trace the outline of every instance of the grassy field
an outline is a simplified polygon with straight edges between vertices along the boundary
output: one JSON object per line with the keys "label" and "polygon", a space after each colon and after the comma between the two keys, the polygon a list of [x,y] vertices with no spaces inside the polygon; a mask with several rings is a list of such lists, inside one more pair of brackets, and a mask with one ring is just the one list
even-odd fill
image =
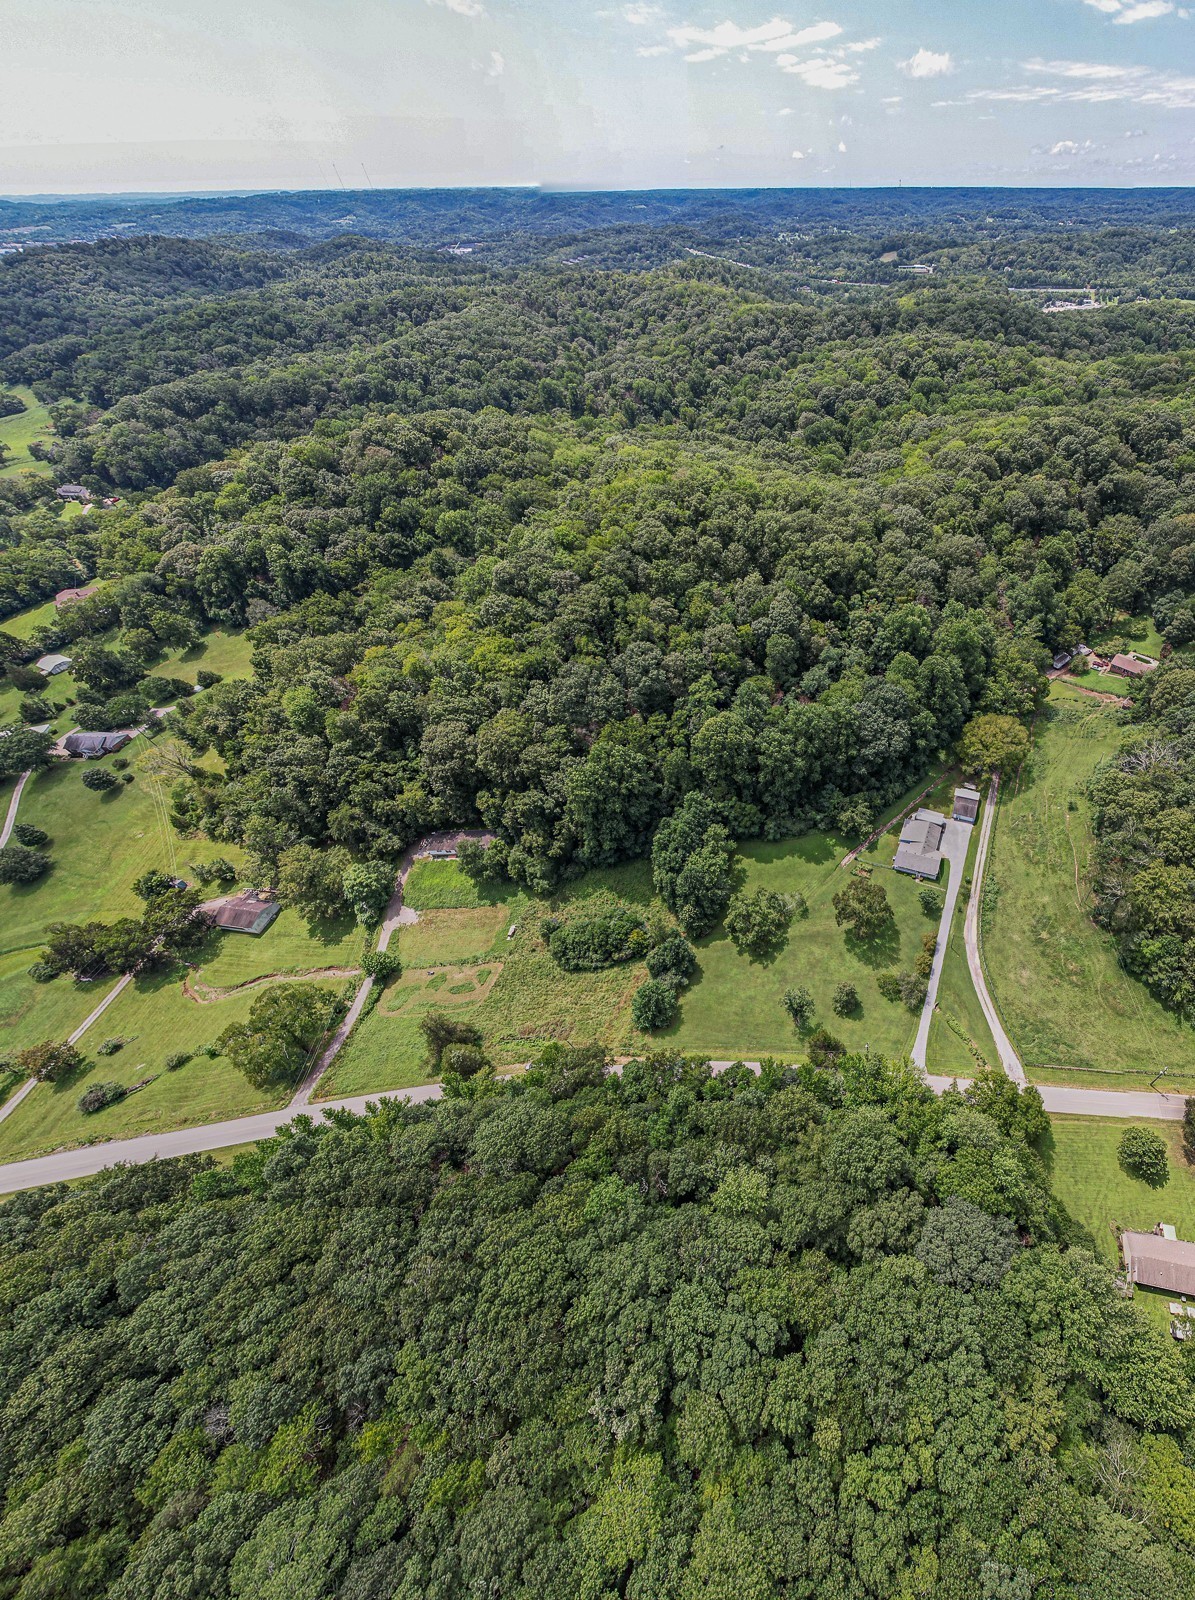
{"label": "grassy field", "polygon": [[[1119,1264],[1117,1229],[1148,1231],[1161,1221],[1174,1225],[1180,1239],[1195,1240],[1195,1170],[1188,1166],[1182,1153],[1181,1134],[1178,1124],[1153,1122],[1148,1125],[1168,1143],[1171,1177],[1162,1189],[1154,1189],[1123,1171],[1117,1159],[1117,1146],[1124,1129],[1132,1124],[1117,1119],[1058,1116],[1052,1118],[1052,1148],[1048,1154],[1053,1189],[1071,1215],[1090,1231],[1099,1254],[1111,1265]],[[1167,1327],[1169,1294],[1138,1289],[1134,1301],[1163,1327]]]}
{"label": "grassy field", "polygon": [[36,441],[47,439],[54,434],[48,411],[28,388],[13,385],[11,389],[25,402],[25,412],[10,416],[0,417],[0,442],[7,447],[9,452],[0,468],[0,476],[14,475],[26,471],[49,474],[50,466],[32,457],[29,452],[29,446]]}
{"label": "grassy field", "polygon": [[243,630],[227,632],[213,629],[189,649],[172,652],[150,669],[150,674],[180,679],[195,684],[200,669],[216,672],[225,678],[245,678],[251,675],[251,645]]}
{"label": "grassy field", "polygon": [[978,824],[973,830],[964,873],[964,888],[956,904],[939,984],[936,1010],[931,1023],[927,1053],[927,1070],[932,1073],[963,1076],[973,1073],[980,1064],[999,1066],[999,1056],[974,988],[966,957],[964,937],[965,916],[969,897],[968,887],[973,870],[979,835]]}
{"label": "grassy field", "polygon": [[[249,1084],[225,1059],[197,1057],[176,1071],[163,1071],[165,1059],[176,1052],[192,1052],[215,1041],[226,1026],[244,1020],[259,990],[204,1005],[185,997],[178,975],[156,975],[138,981],[125,990],[81,1042],[89,1061],[87,1070],[63,1085],[39,1085],[0,1128],[0,1160],[14,1160],[77,1144],[223,1120],[284,1104],[288,1094],[266,1095]],[[157,1073],[154,1082],[121,1102],[89,1116],[78,1112],[77,1100],[88,1084],[112,1081],[130,1085]],[[128,1043],[114,1056],[98,1057],[94,1050],[107,1037],[123,1037]],[[343,990],[343,981],[328,981],[321,985],[333,993]],[[104,986],[97,986],[92,1005],[102,994]]]}
{"label": "grassy field", "polygon": [[[644,861],[588,874],[547,903],[513,891],[484,898],[453,862],[420,863],[409,877],[407,903],[422,907],[418,924],[400,929],[396,942],[405,970],[361,1024],[320,1089],[325,1098],[425,1081],[419,1018],[430,1006],[446,1005],[478,1026],[497,1066],[525,1061],[537,1045],[550,1039],[602,1043],[618,1054],[667,1045],[716,1057],[803,1056],[804,1043],[781,1004],[785,988],[805,984],[815,996],[816,1018],[847,1044],[901,1054],[911,1046],[917,1018],[904,1007],[882,999],[875,984],[881,970],[910,967],[934,923],[919,910],[917,882],[886,871],[895,851],[895,834],[884,835],[862,858],[881,876],[897,917],[897,933],[880,952],[852,949],[834,921],[831,897],[848,879],[839,864],[847,846],[825,835],[813,834],[780,843],[748,845],[741,851],[742,883],[804,896],[809,913],[793,923],[786,945],[771,961],[754,961],[740,955],[721,929],[696,944],[699,974],[684,994],[676,1024],[646,1037],[631,1022],[630,1002],[647,969],[635,962],[590,974],[565,973],[546,951],[539,923],[552,911],[610,891],[642,909],[660,926],[668,916],[652,893],[649,867]],[[831,1003],[835,986],[848,980],[856,984],[863,1004],[854,1017],[836,1018]]]}
{"label": "grassy field", "polygon": [[214,932],[203,950],[197,954],[198,978],[214,988],[227,988],[273,974],[297,974],[330,967],[357,967],[366,946],[366,935],[350,917],[310,929],[295,910],[284,908],[266,932],[258,936]]}
{"label": "grassy field", "polygon": [[[1162,1067],[1170,1070],[1169,1086],[1195,1088],[1195,1035],[1152,999],[1144,987],[1120,970],[1112,938],[1091,924],[1089,876],[1092,841],[1085,787],[1098,762],[1114,754],[1123,736],[1114,711],[1054,683],[1047,711],[1038,720],[1034,751],[1018,779],[1003,786],[990,856],[983,922],[983,948],[992,992],[1005,1024],[1033,1079],[1077,1083],[1091,1087],[1141,1086]],[[1092,1067],[1114,1072],[1116,1077],[1093,1073]]]}

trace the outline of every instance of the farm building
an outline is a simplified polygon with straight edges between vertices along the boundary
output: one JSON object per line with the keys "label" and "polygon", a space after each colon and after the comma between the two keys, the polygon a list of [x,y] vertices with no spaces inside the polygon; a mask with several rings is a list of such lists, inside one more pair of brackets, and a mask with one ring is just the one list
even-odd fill
{"label": "farm building", "polygon": [[258,891],[245,891],[209,908],[216,927],[225,931],[236,931],[255,935],[264,932],[280,912],[281,906],[266,894]]}
{"label": "farm building", "polygon": [[1155,659],[1132,652],[1113,655],[1107,670],[1113,674],[1128,677],[1141,677],[1156,669],[1159,664]]}
{"label": "farm building", "polygon": [[55,609],[60,609],[78,602],[97,592],[98,585],[91,585],[83,587],[68,588],[58,592],[54,598]]}
{"label": "farm building", "polygon": [[1141,1233],[1127,1231],[1120,1237],[1126,1275],[1131,1283],[1185,1295],[1195,1295],[1195,1243],[1165,1237],[1161,1231]]}
{"label": "farm building", "polygon": [[62,747],[68,755],[84,759],[98,758],[119,750],[129,743],[131,736],[127,731],[91,732],[77,730],[66,735],[62,742]]}
{"label": "farm building", "polygon": [[936,879],[940,871],[942,842],[947,820],[942,814],[921,807],[904,822],[893,864],[895,870],[924,879]]}
{"label": "farm building", "polygon": [[955,791],[953,807],[953,819],[971,824],[977,820],[981,802],[980,792],[970,785],[962,785]]}
{"label": "farm building", "polygon": [[34,664],[37,670],[47,677],[53,676],[68,669],[71,664],[71,658],[60,654],[49,653],[38,658]]}

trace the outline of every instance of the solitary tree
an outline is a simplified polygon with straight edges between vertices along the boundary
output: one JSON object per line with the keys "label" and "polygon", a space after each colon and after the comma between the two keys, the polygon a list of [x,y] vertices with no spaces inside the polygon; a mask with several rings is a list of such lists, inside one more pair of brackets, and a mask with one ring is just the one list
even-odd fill
{"label": "solitary tree", "polygon": [[803,1028],[811,1021],[814,1013],[814,1000],[808,988],[803,986],[788,987],[783,993],[783,1003],[785,1008],[796,1027]]}
{"label": "solitary tree", "polygon": [[731,899],[725,918],[726,929],[739,951],[758,958],[776,949],[783,941],[788,931],[792,915],[788,902],[778,893],[761,887],[752,893],[742,892]]}
{"label": "solitary tree", "polygon": [[895,925],[894,915],[883,886],[876,878],[855,876],[832,898],[837,926],[847,927],[860,942],[874,942],[889,932]]}
{"label": "solitary tree", "polygon": [[1168,1156],[1165,1143],[1158,1134],[1149,1129],[1133,1126],[1125,1129],[1118,1146],[1118,1158],[1123,1170],[1156,1188],[1164,1187],[1168,1180]]}
{"label": "solitary tree", "polygon": [[968,774],[983,774],[998,770],[1011,771],[1020,766],[1030,752],[1030,737],[1023,724],[1013,716],[986,712],[974,718],[963,728],[958,747],[960,762]]}

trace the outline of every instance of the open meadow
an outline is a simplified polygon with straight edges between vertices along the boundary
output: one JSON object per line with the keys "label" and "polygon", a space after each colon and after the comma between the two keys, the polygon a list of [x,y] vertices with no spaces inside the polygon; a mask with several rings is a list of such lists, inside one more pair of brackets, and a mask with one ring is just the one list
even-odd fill
{"label": "open meadow", "polygon": [[1163,1067],[1168,1071],[1167,1087],[1195,1089],[1195,1033],[1153,999],[1145,988],[1121,969],[1112,937],[1092,924],[1089,873],[1093,845],[1086,785],[1099,762],[1114,756],[1124,736],[1116,711],[1055,683],[1036,727],[1033,750],[1020,773],[1003,781],[990,855],[983,918],[983,952],[995,1003],[1032,1079],[1106,1088],[1141,1087]]}
{"label": "open meadow", "polygon": [[26,408],[23,412],[0,418],[0,441],[10,452],[0,464],[0,476],[7,476],[30,471],[47,475],[51,470],[48,464],[34,458],[30,453],[30,444],[50,438],[54,432],[48,410],[26,386],[10,385],[11,391],[20,397]]}

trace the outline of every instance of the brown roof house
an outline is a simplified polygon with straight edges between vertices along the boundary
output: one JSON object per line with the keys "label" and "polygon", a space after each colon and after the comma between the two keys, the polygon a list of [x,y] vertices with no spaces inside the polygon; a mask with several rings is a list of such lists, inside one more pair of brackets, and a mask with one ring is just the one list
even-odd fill
{"label": "brown roof house", "polygon": [[935,880],[938,876],[942,860],[941,848],[947,820],[942,814],[925,808],[920,808],[904,822],[893,864],[895,870],[924,879]]}
{"label": "brown roof house", "polygon": [[952,816],[954,820],[974,824],[978,817],[981,801],[980,792],[970,785],[962,785],[955,791]]}
{"label": "brown roof house", "polygon": [[94,584],[82,587],[68,588],[58,592],[54,598],[55,609],[62,609],[89,597],[97,591],[98,586]]}
{"label": "brown roof house", "polygon": [[1130,677],[1143,677],[1159,666],[1158,660],[1132,652],[1113,655],[1107,670],[1116,675]]}
{"label": "brown roof house", "polygon": [[215,926],[220,929],[257,935],[265,931],[272,923],[281,909],[280,904],[269,896],[268,892],[249,890],[229,898],[209,909]]}
{"label": "brown roof house", "polygon": [[1164,1237],[1160,1231],[1142,1233],[1125,1231],[1120,1237],[1126,1275],[1131,1283],[1179,1294],[1195,1296],[1195,1243]]}

